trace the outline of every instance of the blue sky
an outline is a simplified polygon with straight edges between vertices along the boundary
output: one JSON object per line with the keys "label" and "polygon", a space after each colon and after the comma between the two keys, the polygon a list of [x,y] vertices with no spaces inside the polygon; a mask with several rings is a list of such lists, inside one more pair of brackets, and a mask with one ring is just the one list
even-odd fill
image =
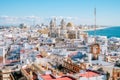
{"label": "blue sky", "polygon": [[94,9],[96,6],[97,12],[97,24],[102,25],[120,25],[120,0],[0,0],[0,24],[17,24],[22,22],[25,23],[29,24],[30,23],[34,20],[36,21],[36,23],[46,22],[47,23],[51,18],[56,17],[58,18],[58,22],[61,18],[65,18],[67,22],[68,21],[71,21],[75,23],[76,24],[94,24]]}

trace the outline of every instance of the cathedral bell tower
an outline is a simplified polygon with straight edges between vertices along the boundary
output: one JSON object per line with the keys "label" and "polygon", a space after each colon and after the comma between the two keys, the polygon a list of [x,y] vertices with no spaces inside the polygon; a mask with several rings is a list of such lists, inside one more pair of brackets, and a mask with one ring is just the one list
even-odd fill
{"label": "cathedral bell tower", "polygon": [[51,38],[52,34],[53,33],[54,33],[56,26],[56,19],[53,20],[53,18],[50,22],[50,26],[49,31],[50,29],[49,35]]}
{"label": "cathedral bell tower", "polygon": [[66,24],[63,18],[61,21],[61,29],[64,30],[66,29]]}
{"label": "cathedral bell tower", "polygon": [[53,18],[50,22],[50,29],[54,29],[56,25],[56,19],[53,20]]}

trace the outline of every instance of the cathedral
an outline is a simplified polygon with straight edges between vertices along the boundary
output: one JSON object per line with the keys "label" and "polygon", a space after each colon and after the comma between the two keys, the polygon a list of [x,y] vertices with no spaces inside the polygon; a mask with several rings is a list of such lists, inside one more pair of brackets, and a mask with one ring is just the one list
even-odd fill
{"label": "cathedral", "polygon": [[49,37],[53,38],[57,38],[68,39],[76,39],[85,38],[87,35],[88,34],[84,32],[77,28],[79,27],[76,27],[75,24],[74,26],[72,22],[68,22],[67,25],[63,18],[62,21],[61,19],[60,26],[57,26],[56,23],[56,19],[54,19],[50,21],[50,23],[49,27],[50,25],[49,30]]}

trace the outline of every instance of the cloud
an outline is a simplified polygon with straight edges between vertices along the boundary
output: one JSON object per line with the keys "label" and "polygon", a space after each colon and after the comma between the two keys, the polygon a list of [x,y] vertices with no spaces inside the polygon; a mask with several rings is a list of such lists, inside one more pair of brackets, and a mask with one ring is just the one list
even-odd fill
{"label": "cloud", "polygon": [[21,17],[9,16],[0,16],[0,23],[3,24],[17,24],[24,23],[31,24],[31,22],[36,21],[36,22],[40,21],[41,18],[36,16],[25,16]]}
{"label": "cloud", "polygon": [[57,20],[65,18],[62,16],[52,16],[48,18],[53,19],[55,18]]}
{"label": "cloud", "polygon": [[70,20],[77,20],[78,18],[79,17],[75,17],[67,16],[69,17],[65,17],[65,19]]}
{"label": "cloud", "polygon": [[65,19],[65,21],[72,21],[72,22],[77,20],[78,18],[77,17],[65,16],[54,16],[46,17],[32,16],[24,16],[20,17],[10,16],[0,16],[0,24],[15,24],[20,25],[18,24],[24,23],[30,25],[34,24],[32,23],[38,24],[42,23],[49,24],[50,20],[55,18],[58,24],[60,24],[58,23],[62,20],[60,19]]}
{"label": "cloud", "polygon": [[19,18],[16,17],[13,17],[5,16],[0,16],[1,21],[2,20],[13,21]]}
{"label": "cloud", "polygon": [[35,16],[27,16],[24,18],[29,19],[33,19],[38,20],[42,18]]}
{"label": "cloud", "polygon": [[68,20],[73,20],[71,19],[75,20],[79,19],[77,17],[65,16],[52,16],[50,17],[45,17],[48,19],[54,19],[59,20],[63,19]]}

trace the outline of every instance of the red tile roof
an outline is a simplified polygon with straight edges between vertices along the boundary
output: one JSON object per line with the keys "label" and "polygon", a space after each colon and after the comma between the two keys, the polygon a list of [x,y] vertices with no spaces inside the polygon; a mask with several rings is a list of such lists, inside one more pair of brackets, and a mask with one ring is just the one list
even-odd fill
{"label": "red tile roof", "polygon": [[53,78],[50,74],[46,75],[42,75],[42,78],[45,80],[74,80],[71,78],[66,76],[66,77],[57,78]]}
{"label": "red tile roof", "polygon": [[62,78],[52,79],[55,80],[72,80],[72,79],[68,77],[64,77]]}
{"label": "red tile roof", "polygon": [[49,74],[46,75],[41,75],[41,77],[45,80],[55,79]]}
{"label": "red tile roof", "polygon": [[89,78],[92,77],[94,77],[100,75],[96,73],[91,71],[89,71],[82,74],[81,72],[80,76]]}

